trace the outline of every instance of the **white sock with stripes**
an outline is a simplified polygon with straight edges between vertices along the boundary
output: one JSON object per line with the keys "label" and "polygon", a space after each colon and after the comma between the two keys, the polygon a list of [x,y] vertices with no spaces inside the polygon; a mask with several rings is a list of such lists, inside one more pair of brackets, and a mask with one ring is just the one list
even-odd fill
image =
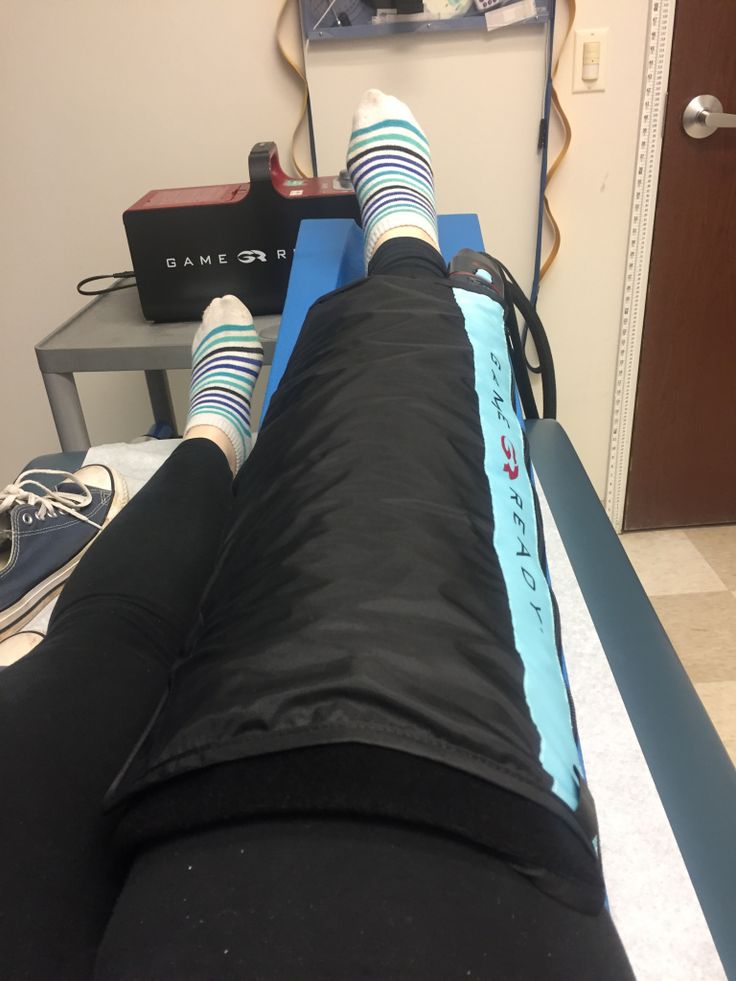
{"label": "white sock with stripes", "polygon": [[216,427],[224,433],[232,444],[236,458],[236,471],[243,464],[251,445],[250,406],[253,389],[258,378],[263,358],[263,351],[249,311],[239,299],[231,294],[211,301],[204,313],[201,325],[194,338],[192,348],[192,377],[190,387],[190,408],[185,431],[203,425]]}
{"label": "white sock with stripes", "polygon": [[429,145],[426,137],[410,110],[402,101],[373,88],[365,93],[355,113],[347,157],[348,170],[357,195],[363,223],[367,264],[375,250],[377,240],[386,232],[395,228],[408,226],[419,229],[429,236],[438,249],[437,222]]}

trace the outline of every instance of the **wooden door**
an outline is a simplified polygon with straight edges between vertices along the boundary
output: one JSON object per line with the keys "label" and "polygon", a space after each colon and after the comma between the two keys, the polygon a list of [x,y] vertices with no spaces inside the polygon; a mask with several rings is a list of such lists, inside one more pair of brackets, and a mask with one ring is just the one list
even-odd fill
{"label": "wooden door", "polygon": [[736,522],[736,129],[721,129],[705,139],[693,139],[683,132],[682,112],[693,97],[706,94],[718,97],[726,113],[736,113],[736,0],[677,0],[660,176],[636,400],[624,520],[625,530]]}

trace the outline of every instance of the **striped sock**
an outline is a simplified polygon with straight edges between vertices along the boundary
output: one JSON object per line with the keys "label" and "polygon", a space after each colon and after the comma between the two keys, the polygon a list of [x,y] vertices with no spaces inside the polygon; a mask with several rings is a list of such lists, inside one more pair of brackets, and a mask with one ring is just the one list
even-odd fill
{"label": "striped sock", "polygon": [[409,226],[423,230],[437,244],[438,238],[433,178],[429,146],[427,138],[408,107],[399,100],[372,88],[365,93],[355,113],[347,157],[348,170],[357,195],[363,223],[366,263],[371,259],[379,236],[394,228]]}
{"label": "striped sock", "polygon": [[194,338],[192,348],[192,375],[190,387],[190,409],[185,430],[202,425],[217,427],[229,438],[235,452],[237,470],[243,464],[251,445],[250,412],[251,397],[263,360],[263,350],[248,310],[235,296],[228,295],[212,301],[204,313],[202,323]]}

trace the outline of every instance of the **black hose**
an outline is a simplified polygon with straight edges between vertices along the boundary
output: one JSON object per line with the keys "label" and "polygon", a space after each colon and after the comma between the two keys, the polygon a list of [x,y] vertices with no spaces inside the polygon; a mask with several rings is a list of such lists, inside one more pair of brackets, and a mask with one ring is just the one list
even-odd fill
{"label": "black hose", "polygon": [[[542,418],[555,419],[557,412],[557,399],[556,382],[553,358],[548,338],[537,312],[508,269],[503,264],[499,263],[506,279],[506,293],[508,304],[518,309],[525,323],[524,338],[527,330],[532,336],[539,358],[539,373],[542,379],[543,401]],[[518,329],[515,312],[512,319],[515,328],[512,346],[518,345],[517,351],[513,356],[520,396],[527,418],[538,418],[538,414],[530,415],[524,401],[523,390],[531,391],[523,344]],[[521,368],[517,367],[517,362],[521,362]]]}

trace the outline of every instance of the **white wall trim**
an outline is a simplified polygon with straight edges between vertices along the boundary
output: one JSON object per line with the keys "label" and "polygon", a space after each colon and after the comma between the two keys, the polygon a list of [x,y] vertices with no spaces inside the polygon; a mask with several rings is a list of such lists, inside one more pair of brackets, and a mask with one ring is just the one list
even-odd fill
{"label": "white wall trim", "polygon": [[676,0],[650,0],[648,30],[643,77],[638,146],[630,222],[612,419],[606,501],[607,514],[618,532],[622,531],[633,425],[635,398],[639,364],[659,176]]}

